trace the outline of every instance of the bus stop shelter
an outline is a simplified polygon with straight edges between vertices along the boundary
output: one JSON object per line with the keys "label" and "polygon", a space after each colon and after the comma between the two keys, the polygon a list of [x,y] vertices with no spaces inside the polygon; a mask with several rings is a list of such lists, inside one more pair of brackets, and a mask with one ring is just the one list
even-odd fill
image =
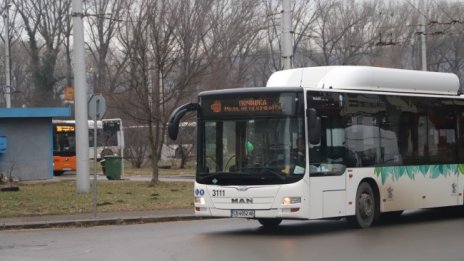
{"label": "bus stop shelter", "polygon": [[9,177],[16,178],[20,180],[36,180],[51,179],[53,176],[53,155],[52,118],[62,118],[71,116],[71,107],[55,107],[53,108],[0,108],[0,172]]}

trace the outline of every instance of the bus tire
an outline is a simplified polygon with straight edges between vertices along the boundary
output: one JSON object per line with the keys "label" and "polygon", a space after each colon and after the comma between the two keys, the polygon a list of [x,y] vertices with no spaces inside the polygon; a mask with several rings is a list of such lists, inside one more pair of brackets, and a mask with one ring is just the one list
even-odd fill
{"label": "bus tire", "polygon": [[275,228],[279,226],[282,221],[282,219],[274,218],[265,218],[263,219],[258,219],[259,223],[265,228]]}
{"label": "bus tire", "polygon": [[378,201],[375,195],[374,190],[371,185],[367,182],[362,182],[359,186],[356,195],[356,206],[355,215],[349,218],[350,223],[356,227],[361,228],[368,228],[374,224],[379,215],[379,210]]}

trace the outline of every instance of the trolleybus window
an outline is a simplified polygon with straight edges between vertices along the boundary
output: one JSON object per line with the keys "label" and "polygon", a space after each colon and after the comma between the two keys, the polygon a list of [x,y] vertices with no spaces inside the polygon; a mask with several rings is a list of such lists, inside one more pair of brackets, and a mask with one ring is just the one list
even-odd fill
{"label": "trolleybus window", "polygon": [[451,99],[446,99],[429,97],[395,96],[357,93],[317,92],[308,92],[308,107],[314,108],[321,119],[322,135],[320,144],[309,146],[310,171],[313,175],[334,175],[343,173],[345,167],[393,166],[408,165],[420,165],[425,163],[444,164],[457,162],[457,117],[455,113],[456,107]]}

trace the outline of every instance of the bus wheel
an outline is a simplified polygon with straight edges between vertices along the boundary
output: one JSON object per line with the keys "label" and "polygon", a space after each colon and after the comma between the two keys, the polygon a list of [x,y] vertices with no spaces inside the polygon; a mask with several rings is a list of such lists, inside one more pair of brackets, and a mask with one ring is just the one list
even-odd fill
{"label": "bus wheel", "polygon": [[54,171],[54,176],[61,176],[64,172],[65,171]]}
{"label": "bus wheel", "polygon": [[358,188],[356,195],[356,211],[355,216],[349,218],[350,223],[357,227],[362,228],[367,228],[373,225],[377,218],[379,210],[378,209],[377,203],[373,189],[371,185],[366,182],[362,182]]}
{"label": "bus wheel", "polygon": [[268,218],[266,219],[258,219],[259,223],[265,228],[274,228],[279,226],[282,221],[282,219],[274,218]]}

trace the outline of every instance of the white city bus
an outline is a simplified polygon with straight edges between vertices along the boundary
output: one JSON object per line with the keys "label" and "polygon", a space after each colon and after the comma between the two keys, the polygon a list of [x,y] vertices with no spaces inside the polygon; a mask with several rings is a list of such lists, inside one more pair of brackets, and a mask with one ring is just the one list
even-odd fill
{"label": "white city bus", "polygon": [[403,210],[449,206],[463,206],[464,176],[464,96],[459,95],[459,79],[453,74],[357,66],[331,66],[287,70],[273,73],[265,88],[246,88],[201,92],[197,103],[189,103],[178,108],[171,116],[168,130],[171,138],[177,138],[177,124],[187,111],[196,111],[198,116],[198,143],[195,190],[195,215],[256,219],[264,226],[278,226],[283,219],[313,219],[345,217],[356,225],[363,228],[373,225],[382,213],[401,214]]}

